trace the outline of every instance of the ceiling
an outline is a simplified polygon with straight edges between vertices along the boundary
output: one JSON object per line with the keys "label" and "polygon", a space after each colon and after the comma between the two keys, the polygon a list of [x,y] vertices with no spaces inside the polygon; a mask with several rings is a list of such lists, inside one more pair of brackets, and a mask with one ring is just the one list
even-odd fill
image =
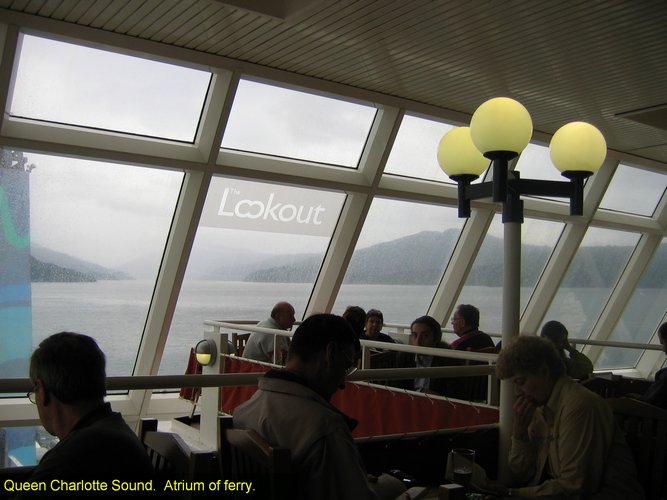
{"label": "ceiling", "polygon": [[532,0],[479,1],[475,0],[428,1],[314,0],[77,0],[0,0],[0,7],[221,56],[393,96],[469,115],[482,101],[495,96],[511,96],[522,102],[532,114],[535,130],[551,134],[566,122],[584,119],[602,130],[611,149],[662,164],[648,164],[667,171],[667,3],[663,0],[588,0],[584,1]]}

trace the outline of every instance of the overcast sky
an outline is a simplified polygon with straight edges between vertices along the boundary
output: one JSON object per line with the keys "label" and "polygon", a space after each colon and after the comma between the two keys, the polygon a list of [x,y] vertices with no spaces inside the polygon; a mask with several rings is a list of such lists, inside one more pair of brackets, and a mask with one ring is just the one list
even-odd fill
{"label": "overcast sky", "polygon": [[[204,72],[26,36],[10,110],[15,115],[188,141],[194,137],[210,76]],[[162,248],[168,230],[182,178],[182,173],[33,154],[27,156],[38,167],[30,174],[32,242],[113,268]],[[223,146],[352,167],[356,166],[375,112],[372,108],[269,87],[244,81],[240,87]],[[375,200],[359,244],[365,246],[426,230],[442,230],[463,225],[452,208],[385,200]],[[438,140],[451,126],[406,116],[388,163],[387,172],[446,180],[435,160]],[[329,239],[321,237],[218,230],[208,243],[284,253],[324,250]],[[658,178],[643,176],[639,179],[648,190],[644,196],[632,195],[632,204],[653,204],[666,183],[664,174]],[[561,225],[555,223],[531,224],[531,231],[524,230],[524,242],[542,242]],[[524,176],[533,176],[527,162],[544,165],[549,162],[547,149],[531,146],[521,171]],[[624,234],[599,231],[592,243],[626,244]],[[490,233],[502,236],[502,224],[494,222]],[[629,197],[619,196],[609,205],[627,204]],[[560,178],[555,170],[547,178]]]}

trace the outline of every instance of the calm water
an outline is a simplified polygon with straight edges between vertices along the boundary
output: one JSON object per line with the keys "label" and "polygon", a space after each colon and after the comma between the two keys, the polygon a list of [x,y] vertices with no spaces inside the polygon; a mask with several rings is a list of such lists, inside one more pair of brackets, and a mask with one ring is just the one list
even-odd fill
{"label": "calm water", "polygon": [[[36,283],[32,285],[33,307],[33,345],[52,333],[63,330],[79,331],[95,337],[107,355],[109,375],[126,375],[132,372],[154,283],[146,281],[99,281],[95,283]],[[160,369],[160,374],[178,374],[184,371],[189,350],[202,336],[204,319],[238,320],[247,319],[260,320],[266,318],[272,305],[279,300],[287,300],[295,306],[297,318],[301,318],[311,290],[311,284],[289,284],[202,281],[185,283],[180,295]],[[340,314],[347,305],[353,304],[381,309],[387,323],[407,323],[427,310],[432,297],[433,288],[414,285],[344,285],[333,311]],[[549,318],[563,318],[573,337],[580,331],[589,331],[608,297],[609,291],[596,289],[564,291],[559,307],[549,312]],[[500,332],[501,326],[502,294],[500,288],[480,287],[466,287],[459,301],[476,304],[481,312],[481,329],[491,332]],[[642,328],[647,316],[646,308],[636,312],[637,320],[628,327],[627,339]],[[656,293],[661,296],[654,307],[663,312],[667,298],[667,290],[646,292],[654,301]],[[530,290],[523,290],[522,301],[527,297]]]}

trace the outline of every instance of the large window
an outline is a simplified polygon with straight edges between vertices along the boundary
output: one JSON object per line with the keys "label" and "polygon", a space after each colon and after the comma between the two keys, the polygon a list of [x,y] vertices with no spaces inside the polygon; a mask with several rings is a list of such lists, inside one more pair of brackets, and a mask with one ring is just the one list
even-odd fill
{"label": "large window", "polygon": [[[631,342],[648,343],[667,310],[667,268],[665,264],[667,260],[667,241],[663,240],[638,286],[634,291],[620,321],[612,333],[609,340]],[[642,350],[613,348],[608,347],[603,350],[597,365],[597,369],[613,369],[634,367],[642,354]]]}
{"label": "large window", "polygon": [[[504,229],[500,215],[496,215],[490,227],[456,304],[465,303],[475,305],[480,311],[480,328],[491,333],[502,333],[503,261],[504,249],[503,237]],[[556,242],[562,231],[563,224],[526,218],[521,228],[522,234],[520,309],[523,310],[551,253]]]}
{"label": "large window", "polygon": [[212,180],[173,320],[160,368],[160,374],[182,374],[187,364],[189,350],[203,335],[205,320],[262,320],[268,318],[272,307],[276,302],[286,300],[294,306],[298,320],[303,316],[315,280],[345,199],[345,194],[216,177]]}
{"label": "large window", "polygon": [[0,336],[3,373],[17,377],[27,377],[27,360],[33,348],[46,336],[64,330],[79,332],[94,336],[106,354],[108,375],[128,375],[132,373],[162,253],[167,237],[183,174],[176,172],[10,151],[4,150],[0,167],[0,208],[3,224],[0,257]]}
{"label": "large window", "polygon": [[[518,172],[521,178],[556,181],[559,182],[570,182],[567,178],[563,177],[560,172],[553,164],[550,157],[550,152],[548,147],[534,144],[529,144],[519,157],[514,170]],[[536,198],[544,198],[563,203],[568,201],[561,197],[533,196]]]}
{"label": "large window", "polygon": [[385,168],[386,173],[437,181],[452,182],[439,165],[437,161],[437,149],[440,139],[454,126],[409,115],[405,115],[403,119]]}
{"label": "large window", "polygon": [[564,324],[572,338],[588,338],[590,333],[639,239],[639,234],[596,228],[589,228],[581,246],[571,264],[544,320],[558,320]]}
{"label": "large window", "polygon": [[372,204],[334,307],[334,312],[341,314],[348,305],[359,305],[365,310],[373,308],[382,310],[385,322],[408,323],[417,317],[426,313],[446,263],[458,238],[462,222],[457,216],[455,209],[423,204],[376,198]]}
{"label": "large window", "polygon": [[353,168],[357,167],[362,151],[367,139],[376,109],[371,107],[245,80],[240,81],[222,144],[223,148],[232,149]]}
{"label": "large window", "polygon": [[600,204],[600,208],[632,213],[637,215],[650,216],[654,213],[656,207],[667,187],[667,175],[649,171],[620,164],[615,173]]}
{"label": "large window", "polygon": [[23,35],[14,89],[9,108],[11,116],[189,142],[194,141],[211,75],[207,72],[28,35]]}

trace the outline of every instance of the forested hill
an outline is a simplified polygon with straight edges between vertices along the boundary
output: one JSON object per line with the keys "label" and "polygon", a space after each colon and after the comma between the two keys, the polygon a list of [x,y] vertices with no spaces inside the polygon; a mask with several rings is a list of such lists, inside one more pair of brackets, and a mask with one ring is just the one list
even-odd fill
{"label": "forested hill", "polygon": [[38,260],[30,255],[30,270],[32,282],[95,282],[96,278],[92,274],[86,273],[63,267],[50,263],[46,263]]}
{"label": "forested hill", "polygon": [[32,245],[30,259],[31,282],[94,282],[98,280],[118,280],[133,279],[130,275],[121,271],[111,269],[58,252],[36,245]]}
{"label": "forested hill", "polygon": [[[345,279],[345,283],[368,284],[435,284],[440,278],[445,262],[449,257],[459,234],[455,229],[442,232],[424,232],[368,247],[355,252]],[[567,287],[604,287],[613,285],[619,270],[626,265],[630,251],[629,247],[609,246],[581,247],[563,284]],[[262,268],[246,275],[245,281],[262,282],[308,282],[314,280],[322,258],[314,255],[306,255],[288,264]],[[473,285],[498,287],[502,285],[503,259],[503,240],[489,235],[478,256],[467,283]],[[524,245],[522,253],[522,285],[527,286],[532,284],[531,278],[540,273],[552,248],[547,246]],[[651,267],[658,271],[644,277],[640,286],[651,288],[660,287],[667,281],[667,245],[662,244],[656,254],[657,263]]]}

